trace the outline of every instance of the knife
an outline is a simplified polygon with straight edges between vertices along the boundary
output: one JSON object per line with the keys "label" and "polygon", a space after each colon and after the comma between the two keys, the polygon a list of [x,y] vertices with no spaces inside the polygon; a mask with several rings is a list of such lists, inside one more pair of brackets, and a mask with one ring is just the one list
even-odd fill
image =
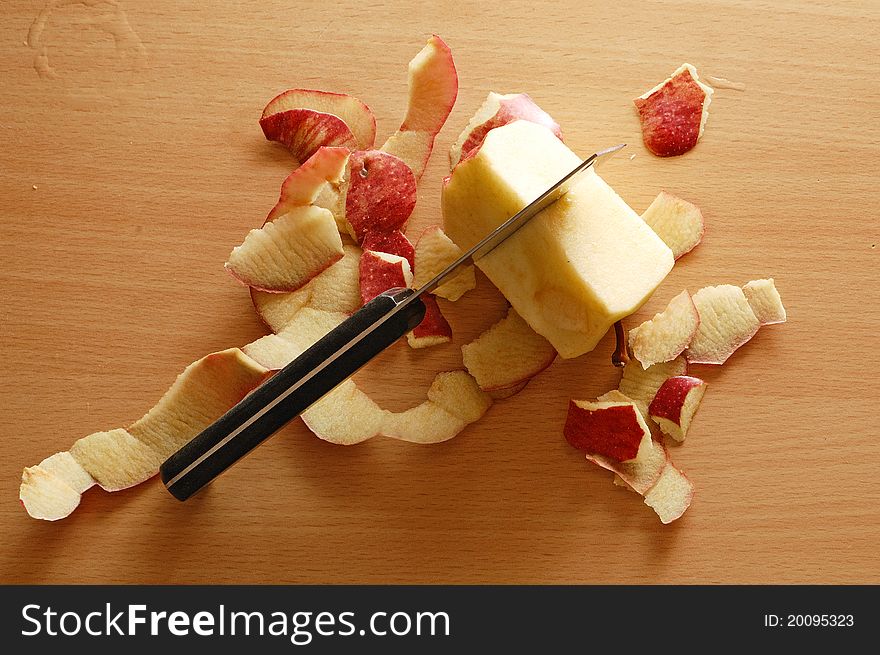
{"label": "knife", "polygon": [[585,159],[531,203],[489,234],[419,289],[392,289],[380,294],[258,387],[165,461],[160,468],[161,479],[171,494],[180,500],[186,500],[315,402],[420,323],[427,311],[420,297],[434,290],[471,258],[475,261],[489,253],[568,191],[575,176],[595,163],[600,157],[616,152],[626,145],[622,144],[598,152]]}

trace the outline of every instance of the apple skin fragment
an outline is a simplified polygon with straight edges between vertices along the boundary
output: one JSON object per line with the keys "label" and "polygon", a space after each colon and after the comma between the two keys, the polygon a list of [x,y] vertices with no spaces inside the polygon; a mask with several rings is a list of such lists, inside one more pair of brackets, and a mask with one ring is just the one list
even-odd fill
{"label": "apple skin fragment", "polygon": [[234,277],[244,284],[263,291],[276,292],[294,292],[344,257],[343,245],[333,214],[328,210],[313,206],[293,207],[289,212],[257,229],[250,231],[241,245],[233,248],[225,267]]}
{"label": "apple skin fragment", "polygon": [[155,475],[165,458],[147,445],[137,439],[123,429],[115,429],[105,432],[94,433],[75,442],[69,451],[75,460],[90,474],[105,491],[113,492],[122,490],[141,483]]}
{"label": "apple skin fragment", "polygon": [[703,287],[693,295],[692,299],[700,316],[700,325],[685,354],[689,363],[720,365],[724,363],[735,351],[750,340],[757,332],[761,325],[748,302],[742,288],[731,285]]}
{"label": "apple skin fragment", "polygon": [[354,152],[349,156],[347,173],[348,185],[345,201],[345,220],[351,237],[360,244],[369,232],[385,233],[403,229],[414,209],[417,198],[416,180],[411,169],[400,159],[388,153],[376,150]]}
{"label": "apple skin fragment", "polygon": [[20,498],[26,510],[34,519],[57,520],[68,516],[79,504],[81,493],[97,483],[106,491],[118,491],[138,484],[155,475],[163,461],[218,418],[268,377],[271,373],[236,347],[207,355],[188,366],[152,409],[141,419],[126,429],[121,428],[89,435],[75,442],[69,452],[58,453],[43,460],[40,465],[23,470]]}
{"label": "apple skin fragment", "polygon": [[557,352],[547,339],[535,332],[512,307],[508,311],[507,316],[492,326],[471,343],[462,346],[463,363],[470,374],[475,378],[482,389],[490,392],[515,387],[537,375],[551,365],[557,356]]}
{"label": "apple skin fragment", "polygon": [[416,181],[421,178],[433,149],[435,138],[445,123],[455,103],[458,92],[458,76],[451,49],[438,35],[432,35],[425,46],[410,62],[408,68],[408,100],[406,114],[399,128],[385,143],[381,149],[398,157],[412,170]]}
{"label": "apple skin fragment", "polygon": [[690,426],[691,422],[699,407],[707,386],[703,380],[690,376],[675,376],[667,379],[658,391],[650,405],[649,412],[650,416],[659,427],[662,432],[679,442],[684,440]]}
{"label": "apple skin fragment", "polygon": [[451,171],[464,158],[472,156],[480,147],[489,131],[518,120],[523,120],[543,125],[562,141],[561,127],[525,93],[501,94],[490,92],[484,102],[472,117],[451,148],[449,154]]}
{"label": "apple skin fragment", "polygon": [[436,299],[433,295],[427,294],[420,297],[426,308],[425,316],[419,325],[406,335],[409,346],[414,349],[430,347],[449,343],[452,339],[452,328],[442,312]]}
{"label": "apple skin fragment", "polygon": [[699,208],[694,204],[670,194],[665,191],[661,191],[641,217],[664,242],[671,249],[676,260],[694,249],[702,240],[705,230],[703,215]]}
{"label": "apple skin fragment", "polygon": [[357,147],[362,149],[371,148],[375,142],[376,126],[375,118],[369,107],[357,98],[346,94],[299,88],[285,91],[272,98],[265,107],[261,115],[261,121],[281,112],[294,109],[306,109],[336,116],[344,122],[357,141]]}
{"label": "apple skin fragment", "polygon": [[96,484],[96,480],[86,471],[68,451],[64,451],[55,454],[43,460],[38,466],[43,470],[55,476],[63,481],[79,493],[83,493]]}
{"label": "apple skin fragment", "polygon": [[290,173],[282,184],[278,201],[266,217],[265,222],[270,222],[286,214],[296,207],[315,205],[327,209],[336,215],[341,213],[340,202],[340,195],[344,193],[345,173],[350,152],[346,147],[322,147],[300,166]]}
{"label": "apple skin fragment", "polygon": [[643,417],[649,416],[649,407],[659,389],[667,379],[674,376],[687,374],[687,362],[682,355],[668,362],[658,363],[644,369],[638,361],[632,360],[625,366],[618,388],[620,393],[634,401]]}
{"label": "apple skin fragment", "polygon": [[78,507],[82,494],[76,490],[56,475],[45,470],[39,466],[40,465],[23,469],[19,493],[19,499],[28,514],[33,518],[50,521],[60,520],[68,516]]}
{"label": "apple skin fragment", "polygon": [[566,439],[573,447],[620,462],[633,461],[639,454],[640,448],[644,440],[650,446],[651,434],[634,403],[602,402],[592,402],[571,400],[563,433]]}
{"label": "apple skin fragment", "polygon": [[767,325],[783,323],[787,321],[787,314],[773,278],[753,280],[744,285],[742,289],[749,304],[762,326]]}
{"label": "apple skin fragment", "polygon": [[393,230],[391,231],[368,231],[363,238],[361,244],[364,251],[371,250],[400,256],[405,258],[409,263],[411,270],[415,270],[415,249],[413,245],[405,235],[399,230]]}
{"label": "apple skin fragment", "polygon": [[699,327],[700,317],[689,293],[685,290],[670,301],[666,308],[651,319],[630,330],[628,336],[628,344],[633,356],[639,361],[645,370],[654,364],[671,361],[683,353],[692,340]]}
{"label": "apple skin fragment", "polygon": [[670,462],[665,468],[654,486],[644,495],[644,502],[656,512],[663,524],[668,524],[680,518],[690,506],[694,495],[694,485],[685,475]]}
{"label": "apple skin fragment", "polygon": [[686,63],[677,69],[670,78],[634,100],[640,118],[645,146],[654,154],[661,157],[667,157],[681,155],[692,149],[702,135],[708,115],[708,108],[711,102],[713,90],[699,80],[695,67]]}
{"label": "apple skin fragment", "polygon": [[382,293],[393,288],[409,288],[412,284],[413,277],[409,263],[404,257],[387,253],[370,251],[364,252],[360,259],[359,272],[361,297],[363,304],[366,304]]}

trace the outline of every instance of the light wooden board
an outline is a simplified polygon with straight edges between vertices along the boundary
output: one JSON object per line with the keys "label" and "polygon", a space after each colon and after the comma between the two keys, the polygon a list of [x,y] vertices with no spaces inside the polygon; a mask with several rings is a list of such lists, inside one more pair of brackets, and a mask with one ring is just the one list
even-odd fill
{"label": "light wooden board", "polygon": [[[0,278],[2,351],[0,439],[0,582],[554,582],[559,583],[880,582],[879,441],[876,428],[878,327],[878,165],[880,153],[877,2],[482,3],[175,2],[57,3],[40,36],[54,77],[26,41],[42,2],[5,0],[0,31]],[[693,507],[679,523],[665,528],[639,498],[617,488],[563,441],[561,430],[569,397],[591,398],[617,385],[608,338],[590,355],[557,364],[452,442],[426,448],[381,439],[350,448],[330,446],[294,423],[196,499],[180,505],[155,480],[117,495],[90,490],[73,516],[55,525],[29,519],[17,502],[20,470],[97,429],[127,425],[150,407],[187,363],[210,351],[246,343],[263,333],[245,293],[221,268],[227,254],[272,206],[291,161],[282,149],[265,142],[256,121],[266,100],[285,88],[300,86],[350,92],[370,104],[378,119],[380,141],[396,128],[406,101],[406,63],[433,31],[453,47],[461,82],[459,99],[423,181],[410,234],[439,220],[439,191],[449,145],[488,91],[527,91],[562,124],[568,144],[582,154],[625,140],[628,154],[607,165],[604,175],[638,212],[664,187],[703,208],[709,228],[702,246],[682,260],[637,318],[651,315],[682,289],[774,276],[789,310],[789,324],[766,328],[722,368],[698,370],[711,384],[688,441],[672,455],[698,486]],[[662,161],[645,151],[631,100],[684,62],[746,85],[746,91],[718,90],[703,141],[687,156]],[[447,310],[457,334],[455,345],[416,354],[402,345],[373,363],[360,378],[392,410],[421,401],[435,372],[460,365],[459,347],[503,314],[503,302],[483,277],[478,290]]]}

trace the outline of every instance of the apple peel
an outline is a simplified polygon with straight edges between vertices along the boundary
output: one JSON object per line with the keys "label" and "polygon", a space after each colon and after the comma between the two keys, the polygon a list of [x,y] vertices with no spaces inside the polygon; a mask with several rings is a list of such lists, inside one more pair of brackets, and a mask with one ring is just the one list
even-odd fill
{"label": "apple peel", "polygon": [[475,379],[467,371],[459,370],[437,374],[428,391],[428,400],[440,406],[445,410],[468,424],[475,422],[481,418],[492,405],[492,398],[480,389]]}
{"label": "apple peel", "polygon": [[657,363],[645,369],[637,362],[631,360],[624,368],[621,380],[618,386],[619,392],[636,403],[640,413],[644,417],[649,416],[649,407],[659,389],[668,378],[687,374],[687,362],[684,357],[679,356],[669,362]]}
{"label": "apple peel", "polygon": [[[462,256],[463,252],[443,231],[439,226],[431,226],[424,231],[416,244],[415,251],[415,264],[413,285],[418,289],[431,280]],[[469,264],[461,267],[452,277],[434,290],[433,294],[451,301],[456,301],[468,291],[476,287],[475,267]]]}
{"label": "apple peel", "polygon": [[417,198],[416,179],[408,165],[401,159],[389,153],[376,150],[354,152],[349,156],[347,177],[348,183],[345,199],[345,220],[347,231],[358,243],[362,242],[368,232],[390,232],[404,228],[415,206]]}
{"label": "apple peel", "polygon": [[408,260],[403,257],[386,253],[370,251],[365,251],[361,257],[359,267],[361,300],[365,304],[387,290],[395,288],[409,288],[412,284],[413,278]]}
{"label": "apple peel", "polygon": [[662,432],[679,442],[684,440],[692,420],[699,406],[708,385],[703,380],[690,376],[674,376],[666,380],[657,392],[649,407],[650,418],[657,423]]}
{"label": "apple peel", "polygon": [[515,386],[530,379],[551,365],[555,359],[557,354],[552,345],[543,337],[535,332],[511,306],[505,317],[479,336],[476,340],[461,347],[465,367],[484,391],[493,391]]}
{"label": "apple peel", "polygon": [[104,432],[97,432],[82,438],[75,442],[70,450],[72,456],[97,482],[105,491],[112,492],[123,490],[141,483],[155,475],[165,458],[145,443],[139,440],[123,429],[116,429]]}
{"label": "apple peel", "polygon": [[242,351],[256,362],[270,371],[277,371],[291,362],[324,336],[348,318],[347,314],[336,312],[329,312],[305,306],[280,330],[276,334],[266,335],[242,347]]}
{"label": "apple peel", "polygon": [[402,159],[412,171],[417,181],[422,176],[433,148],[435,139],[449,116],[458,94],[458,76],[450,48],[438,35],[432,35],[425,46],[410,62],[408,68],[408,102],[406,114],[400,127],[385,143],[381,149]]}
{"label": "apple peel", "polygon": [[750,340],[757,332],[761,325],[741,288],[733,285],[721,285],[702,288],[691,296],[700,316],[700,325],[685,353],[689,363],[720,365],[724,363],[735,351]]}
{"label": "apple peel", "polygon": [[342,147],[353,150],[358,147],[357,139],[345,121],[335,115],[304,108],[297,108],[278,112],[260,119],[260,125],[267,140],[282,144],[288,149],[298,163],[304,162],[314,155],[320,147]]}
{"label": "apple peel", "polygon": [[316,205],[332,212],[335,217],[342,213],[340,196],[344,193],[345,176],[350,150],[342,147],[321,147],[299,167],[289,174],[282,184],[278,200],[264,222],[270,222],[287,213],[295,207]]}
{"label": "apple peel", "polygon": [[786,311],[774,282],[773,278],[750,281],[742,287],[745,296],[756,317],[762,325],[785,323],[787,319]]}
{"label": "apple peel", "polygon": [[327,312],[351,314],[362,306],[359,279],[359,264],[361,256],[361,248],[347,243],[343,248],[344,253],[342,258],[295,292],[285,293],[264,292],[250,287],[250,295],[256,311],[262,322],[271,330],[276,333],[280,331],[293,320],[300,310],[306,307]]}
{"label": "apple peel", "polygon": [[644,212],[641,217],[664,242],[671,249],[676,260],[696,247],[701,241],[705,231],[703,215],[696,205],[670,194],[665,191],[661,191]]}
{"label": "apple peel", "polygon": [[646,455],[641,450],[651,448],[651,433],[634,402],[594,402],[571,400],[563,433],[569,444],[594,456],[604,457],[620,462],[631,462]]}
{"label": "apple peel", "polygon": [[672,76],[634,100],[640,119],[644,143],[648,150],[659,157],[665,157],[681,155],[693,148],[703,133],[708,115],[708,110],[714,90],[700,81],[695,67],[686,62],[674,72]]}
{"label": "apple peel", "polygon": [[50,521],[60,520],[68,516],[78,507],[82,494],[73,488],[58,476],[45,470],[39,466],[40,465],[23,469],[19,493],[20,501],[29,515],[33,518]]}
{"label": "apple peel", "polygon": [[251,230],[241,245],[234,248],[226,264],[227,270],[242,283],[263,291],[278,292],[292,292],[300,288],[344,256],[343,244],[332,213],[325,209],[313,206],[303,206],[295,208],[259,229]]}
{"label": "apple peel", "polygon": [[68,451],[63,451],[47,457],[37,465],[43,470],[57,477],[79,493],[83,493],[96,484],[96,480],[86,471]]}
{"label": "apple peel", "polygon": [[644,502],[656,512],[663,524],[668,524],[680,518],[689,507],[692,501],[694,493],[694,484],[678,469],[669,461],[656,483],[644,496]]}
{"label": "apple peel", "polygon": [[351,445],[365,441],[380,434],[387,412],[380,407],[365,393],[357,387],[356,383],[349,379],[345,381],[312,405],[301,416],[303,422],[314,434],[323,440],[339,445]]}
{"label": "apple peel", "polygon": [[271,375],[269,371],[238,348],[226,350],[210,354],[189,365],[179,376],[154,407],[140,419],[127,428],[130,434],[150,447],[164,460],[202,431]]}
{"label": "apple peel", "polygon": [[409,263],[411,270],[415,271],[415,248],[402,231],[398,230],[390,231],[368,231],[361,241],[361,246],[364,251],[370,250],[374,251],[387,253],[404,257]]}
{"label": "apple peel", "polygon": [[374,146],[376,131],[376,123],[374,115],[367,105],[352,95],[307,89],[291,89],[278,94],[267,103],[261,115],[261,124],[271,116],[287,110],[305,109],[333,115],[343,121],[355,139],[358,147],[365,150]]}
{"label": "apple peel", "polygon": [[563,140],[560,126],[525,93],[501,94],[490,92],[484,102],[475,113],[449,150],[450,169],[454,169],[461,159],[472,156],[481,145],[490,130],[518,120],[524,120],[546,126],[558,139]]}
{"label": "apple peel", "polygon": [[685,290],[673,298],[662,312],[658,313],[651,319],[630,330],[628,336],[628,342],[631,353],[645,369],[656,363],[668,362],[676,358],[687,348],[697,331],[700,323],[700,317],[689,293]]}
{"label": "apple peel", "polygon": [[452,328],[442,312],[434,296],[429,294],[420,297],[426,308],[425,316],[419,325],[407,334],[407,340],[410,347],[414,349],[419,349],[449,343],[452,339]]}

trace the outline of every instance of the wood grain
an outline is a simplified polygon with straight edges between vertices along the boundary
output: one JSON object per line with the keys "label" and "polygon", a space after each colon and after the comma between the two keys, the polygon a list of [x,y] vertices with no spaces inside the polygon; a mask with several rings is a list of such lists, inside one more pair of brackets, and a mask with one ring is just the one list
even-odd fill
{"label": "wood grain", "polygon": [[[878,4],[854,2],[497,3],[156,2],[54,3],[36,48],[25,45],[41,2],[5,0],[0,38],[0,154],[2,344],[0,455],[0,582],[486,582],[633,583],[880,582],[879,440],[876,433],[878,325],[878,226]],[[708,219],[707,239],[680,263],[636,319],[652,314],[682,289],[774,276],[789,310],[789,324],[765,329],[722,368],[699,368],[711,385],[688,440],[672,456],[697,484],[696,502],[681,521],[665,528],[639,498],[613,487],[608,474],[590,467],[560,436],[568,397],[594,397],[617,384],[607,339],[590,355],[557,364],[452,442],[428,448],[379,439],[351,448],[333,447],[292,424],[197,499],[180,505],[155,481],[115,495],[91,490],[72,517],[54,525],[29,519],[16,501],[21,470],[94,430],[126,425],[148,409],[186,364],[210,351],[245,343],[262,334],[245,292],[221,268],[227,253],[271,208],[291,160],[263,138],[256,121],[264,103],[282,89],[299,86],[350,92],[367,102],[377,115],[381,140],[395,129],[406,104],[406,63],[433,31],[453,47],[462,84],[459,99],[425,175],[411,233],[437,221],[446,149],[488,91],[527,91],[562,124],[568,144],[581,153],[626,140],[629,154],[610,162],[603,174],[638,212],[664,187],[699,204]],[[644,150],[631,100],[684,61],[703,72],[745,83],[746,91],[718,90],[704,137],[691,154],[662,161]],[[501,316],[504,303],[483,278],[478,290],[448,308],[457,343],[423,354],[396,347],[358,376],[380,401],[397,410],[421,400],[435,372],[460,365],[459,347]]]}

